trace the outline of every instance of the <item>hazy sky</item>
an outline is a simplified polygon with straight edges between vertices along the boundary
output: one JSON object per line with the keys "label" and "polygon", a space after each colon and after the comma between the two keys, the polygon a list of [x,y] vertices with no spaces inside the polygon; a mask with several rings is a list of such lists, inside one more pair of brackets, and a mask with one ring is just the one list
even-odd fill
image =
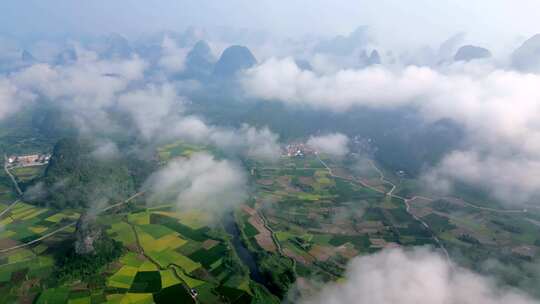
{"label": "hazy sky", "polygon": [[94,0],[90,1],[84,0],[2,0],[0,4],[0,32],[21,36],[30,33],[46,33],[56,35],[77,32],[89,33],[117,32],[129,35],[165,29],[181,30],[188,26],[212,27],[221,26],[262,30],[283,35],[294,35],[310,33],[325,34],[347,33],[360,25],[370,25],[378,35],[380,40],[398,43],[438,43],[453,33],[464,31],[470,33],[470,38],[485,44],[494,44],[515,39],[519,36],[527,37],[540,31],[540,19],[538,15],[540,4],[539,0],[458,0],[448,1],[414,0],[407,1],[397,0],[376,1],[356,0],[292,0],[286,1],[264,0],[253,1],[243,0],[229,0],[225,1],[207,0],[188,1],[184,0]]}

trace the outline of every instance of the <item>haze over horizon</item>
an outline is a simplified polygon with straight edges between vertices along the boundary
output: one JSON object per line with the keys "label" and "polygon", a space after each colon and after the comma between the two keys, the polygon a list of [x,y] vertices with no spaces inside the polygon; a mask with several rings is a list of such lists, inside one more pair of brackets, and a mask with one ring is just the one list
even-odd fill
{"label": "haze over horizon", "polygon": [[483,0],[474,2],[459,0],[437,3],[425,0],[403,1],[392,0],[383,2],[339,0],[335,1],[318,0],[314,1],[300,0],[279,4],[274,1],[259,1],[255,4],[249,1],[237,0],[217,3],[210,0],[196,1],[138,1],[134,0],[114,1],[97,0],[88,2],[63,0],[45,1],[33,0],[24,2],[8,0],[0,4],[3,17],[0,21],[1,34],[23,38],[75,36],[89,34],[97,35],[114,32],[134,37],[160,31],[182,31],[191,26],[209,29],[226,28],[255,33],[265,33],[284,38],[297,38],[308,35],[328,37],[336,35],[347,35],[360,25],[367,25],[372,30],[377,41],[391,48],[405,47],[436,46],[454,33],[466,32],[473,41],[497,49],[524,39],[540,31],[540,21],[536,17],[535,0],[506,1],[502,0],[491,1]]}
{"label": "haze over horizon", "polygon": [[426,0],[369,2],[365,0],[221,1],[57,0],[1,1],[0,6],[0,153],[5,157],[0,176],[0,303],[26,302],[39,303],[108,302],[238,304],[318,303],[431,304],[540,304],[540,21],[538,0],[449,1],[440,3]]}

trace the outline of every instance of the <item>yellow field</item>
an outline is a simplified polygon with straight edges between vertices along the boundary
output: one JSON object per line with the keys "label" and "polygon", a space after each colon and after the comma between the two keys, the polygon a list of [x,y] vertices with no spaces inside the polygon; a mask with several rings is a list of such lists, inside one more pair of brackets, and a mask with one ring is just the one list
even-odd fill
{"label": "yellow field", "polygon": [[183,246],[187,241],[179,237],[179,235],[175,235],[171,234],[154,241],[154,245],[152,248],[156,251],[160,251],[168,249],[172,250],[177,248]]}
{"label": "yellow field", "polygon": [[162,288],[164,288],[175,285],[181,283],[181,281],[177,278],[173,272],[173,270],[169,269],[170,270],[160,271],[161,278],[161,282]]}
{"label": "yellow field", "polygon": [[91,304],[91,298],[89,297],[83,297],[85,298],[71,299],[68,300],[68,304]]}
{"label": "yellow field", "polygon": [[148,212],[140,212],[136,213],[133,213],[128,215],[128,221],[135,224],[141,225],[145,225],[150,224],[150,213]]}
{"label": "yellow field", "polygon": [[50,222],[57,223],[64,219],[77,220],[75,219],[79,218],[80,214],[74,212],[72,213],[67,213],[62,212],[55,214],[45,219],[46,220]]}
{"label": "yellow field", "polygon": [[45,209],[37,208],[31,205],[23,203],[18,203],[11,211],[10,209],[11,215],[11,217],[16,220],[20,219],[27,220],[25,219],[30,219],[41,213],[42,213],[48,210]]}
{"label": "yellow field", "polygon": [[138,257],[137,254],[136,254],[132,252],[128,252],[120,258],[120,262],[125,265],[135,267],[139,267],[143,264],[145,260]]}
{"label": "yellow field", "polygon": [[34,253],[32,251],[25,249],[19,249],[15,252],[11,253],[8,257],[8,263],[15,263],[27,260],[35,257]]}
{"label": "yellow field", "polygon": [[178,212],[178,217],[183,224],[188,226],[193,229],[199,229],[206,226],[209,222],[210,220],[210,216],[208,212],[205,212],[201,210],[191,209],[192,210],[182,212]]}
{"label": "yellow field", "polygon": [[3,230],[0,234],[0,238],[9,238],[17,234],[16,233],[16,232],[8,230],[4,231]]}
{"label": "yellow field", "polygon": [[39,226],[35,226],[33,227],[29,227],[28,229],[33,232],[37,234],[40,234],[44,232],[49,229],[47,227]]}
{"label": "yellow field", "polygon": [[136,226],[136,229],[139,239],[141,245],[145,251],[153,251],[158,252],[162,251],[175,249],[179,247],[184,245],[187,241],[181,238],[179,234],[175,233],[164,236],[159,239],[155,239],[149,234],[145,232],[140,228]]}
{"label": "yellow field", "polygon": [[194,288],[198,286],[202,285],[206,282],[198,280],[185,275],[180,268],[179,270],[178,267],[175,267],[177,273],[182,279],[190,288]]}
{"label": "yellow field", "polygon": [[159,269],[156,266],[156,265],[149,261],[144,261],[142,265],[137,269],[140,271],[155,271]]}
{"label": "yellow field", "polygon": [[121,242],[125,245],[133,244],[136,240],[133,232],[132,229],[127,223],[123,222],[117,222],[113,224],[112,224],[110,229],[107,230],[108,233],[116,233],[115,239]]}
{"label": "yellow field", "polygon": [[122,299],[120,302],[122,304],[147,304],[154,303],[153,299],[153,295],[150,293],[127,293]]}
{"label": "yellow field", "polygon": [[107,300],[107,303],[111,304],[116,303],[120,303],[124,296],[123,294],[111,294],[106,296]]}
{"label": "yellow field", "polygon": [[47,209],[38,209],[33,212],[22,218],[22,220],[28,220],[33,218],[39,215],[48,211]]}
{"label": "yellow field", "polygon": [[171,264],[175,264],[181,267],[185,272],[189,273],[201,267],[202,265],[193,261],[187,257],[181,254],[174,251],[165,251],[159,252],[151,251],[146,253],[162,267],[166,267]]}
{"label": "yellow field", "polygon": [[33,206],[25,203],[20,202],[22,203],[19,203],[12,208],[10,212],[14,215],[16,215],[22,212],[24,212],[30,209],[35,208]]}
{"label": "yellow field", "polygon": [[7,225],[13,222],[13,218],[12,220],[10,217],[5,217],[4,219],[0,220],[0,226],[2,226],[2,227]]}
{"label": "yellow field", "polygon": [[138,271],[138,268],[130,266],[125,265],[112,276],[108,279],[108,286],[112,287],[121,288],[130,288],[131,284],[133,281],[135,276]]}

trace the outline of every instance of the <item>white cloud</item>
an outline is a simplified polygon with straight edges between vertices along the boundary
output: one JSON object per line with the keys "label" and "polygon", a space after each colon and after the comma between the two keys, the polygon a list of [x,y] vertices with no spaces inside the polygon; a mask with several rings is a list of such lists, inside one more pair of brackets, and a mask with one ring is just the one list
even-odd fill
{"label": "white cloud", "polygon": [[527,202],[540,194],[538,175],[540,177],[540,158],[529,159],[518,156],[514,157],[489,154],[483,155],[476,151],[472,150],[470,151],[454,151],[444,157],[438,166],[427,172],[423,177],[425,183],[435,190],[443,193],[451,190],[453,182],[457,180],[469,184],[477,185],[490,190],[492,195],[503,200],[509,204],[518,204]]}
{"label": "white cloud", "polygon": [[115,104],[117,95],[125,90],[134,83],[142,79],[146,64],[143,60],[136,57],[123,60],[97,60],[95,54],[81,51],[82,57],[74,64],[59,66],[52,66],[45,64],[37,64],[10,75],[10,80],[18,90],[32,93],[45,98],[53,102],[64,110],[81,131],[93,133],[98,130],[103,131],[113,129],[107,116],[106,110]]}
{"label": "white cloud", "polygon": [[276,161],[280,155],[280,147],[278,143],[279,137],[268,129],[267,127],[258,129],[245,124],[239,129],[235,130],[217,128],[213,129],[209,137],[211,142],[217,146],[228,151],[237,151],[245,156],[265,161]]}
{"label": "white cloud", "polygon": [[333,156],[338,157],[342,157],[348,154],[349,150],[348,145],[349,139],[346,135],[339,133],[334,133],[318,136],[312,136],[308,139],[307,144],[319,152],[327,154]]}
{"label": "white cloud", "polygon": [[418,248],[411,251],[404,251],[400,249],[391,249],[382,251],[378,253],[353,259],[349,265],[344,282],[328,284],[314,296],[301,300],[300,303],[319,304],[343,304],[356,303],[389,304],[399,303],[406,304],[501,304],[505,303],[522,304],[539,303],[517,290],[498,286],[491,280],[470,271],[448,263],[443,257],[424,248]]}
{"label": "white cloud", "polygon": [[133,118],[140,132],[147,140],[158,139],[162,140],[181,139],[192,142],[213,145],[227,152],[266,161],[276,161],[280,155],[279,137],[266,127],[258,129],[245,124],[237,129],[209,125],[200,117],[184,114],[185,98],[178,96],[174,88],[168,84],[159,85],[149,85],[144,88],[127,92],[118,97],[118,106]]}
{"label": "white cloud", "polygon": [[165,128],[170,126],[169,123],[175,123],[168,120],[172,117],[175,117],[184,111],[184,101],[176,93],[175,88],[168,84],[164,84],[159,86],[155,85],[148,85],[147,87],[136,90],[129,91],[123,94],[118,97],[118,106],[127,113],[129,113],[134,120],[140,132],[145,138],[149,139],[155,136]]}
{"label": "white cloud", "polygon": [[22,90],[18,89],[9,79],[4,78],[0,78],[0,120],[14,113],[25,103],[30,101],[34,99],[34,96],[29,92]]}
{"label": "white cloud", "polygon": [[102,141],[104,142],[99,142],[97,148],[96,147],[94,151],[92,151],[91,156],[99,160],[109,160],[117,158],[121,155],[117,145],[113,142],[109,141]]}
{"label": "white cloud", "polygon": [[10,79],[0,80],[0,118],[16,110],[20,106],[23,97],[30,98],[31,94],[25,92],[34,92],[50,99],[70,113],[72,118],[83,131],[115,130],[108,116],[108,110],[113,107],[127,114],[134,122],[140,134],[147,140],[159,140],[179,138],[197,142],[215,145],[229,152],[263,160],[276,160],[279,156],[278,137],[267,128],[258,129],[245,125],[238,129],[224,128],[208,125],[200,118],[184,114],[186,99],[177,94],[177,88],[169,83],[138,85],[142,79],[146,63],[136,57],[127,60],[111,61],[100,61],[90,53],[74,64],[62,66],[51,66],[44,64],[34,65],[17,73]]}
{"label": "white cloud", "polygon": [[[540,106],[540,75],[495,69],[489,66],[480,64],[459,64],[445,67],[444,72],[425,67],[408,66],[402,69],[392,69],[385,67],[375,67],[359,70],[341,70],[335,73],[321,75],[299,69],[291,59],[271,59],[247,71],[243,80],[243,86],[248,93],[256,97],[271,100],[277,100],[294,105],[303,105],[335,111],[344,111],[359,107],[385,108],[414,107],[430,122],[442,119],[452,119],[464,128],[463,149],[468,155],[478,154],[482,157],[469,157],[467,164],[478,169],[474,173],[482,178],[467,176],[467,171],[441,173],[445,170],[456,171],[444,163],[438,168],[437,176],[447,175],[459,180],[489,187],[498,198],[505,200],[509,197],[503,194],[522,189],[522,200],[540,191],[540,179],[535,164],[540,163]],[[503,160],[509,169],[505,174],[504,183],[498,181],[501,175],[492,166],[497,166],[495,160]]]}
{"label": "white cloud", "polygon": [[226,128],[208,125],[200,118],[195,116],[186,116],[177,120],[168,131],[171,137],[179,137],[194,142],[213,145],[229,153],[239,154],[248,157],[263,161],[275,161],[280,157],[281,151],[279,143],[279,136],[266,127],[258,129],[254,127],[244,124],[238,129]]}
{"label": "white cloud", "polygon": [[176,43],[171,37],[165,36],[161,45],[162,51],[162,56],[159,61],[159,65],[163,68],[170,73],[180,72],[185,69],[185,65],[186,57],[190,49],[182,48],[178,47]]}
{"label": "white cloud", "polygon": [[[79,49],[80,59],[72,64],[60,66],[52,66],[45,64],[36,64],[13,74],[8,78],[0,78],[0,119],[16,111],[27,99],[31,99],[33,93],[47,98],[63,109],[82,131],[90,133],[100,131],[113,133],[123,131],[110,118],[110,110],[121,111],[134,121],[138,132],[147,140],[157,141],[179,138],[218,146],[228,152],[264,160],[276,160],[279,156],[278,137],[267,128],[256,128],[245,125],[237,129],[207,125],[201,118],[184,114],[185,98],[177,94],[178,88],[167,82],[155,84],[142,85],[146,63],[137,57],[123,60],[98,60],[94,53]],[[175,43],[166,39],[164,45]]]}
{"label": "white cloud", "polygon": [[13,80],[18,87],[34,91],[54,100],[65,100],[66,106],[88,108],[99,108],[110,105],[115,101],[114,96],[128,87],[128,83],[142,79],[146,63],[135,56],[135,58],[116,61],[80,60],[71,65],[53,67],[46,64],[36,64],[14,75]]}
{"label": "white cloud", "polygon": [[299,69],[292,58],[287,58],[282,60],[272,59],[246,71],[242,83],[248,94],[261,98],[271,100],[278,100],[297,105],[307,105],[319,108],[341,111],[347,110],[355,106],[395,106],[407,103],[431,90],[431,86],[438,80],[436,73],[427,68],[410,67],[400,72],[394,72],[382,67],[375,67],[359,70],[341,70],[335,73],[323,75],[318,75],[311,71]]}
{"label": "white cloud", "polygon": [[178,208],[201,208],[215,214],[227,211],[244,202],[247,197],[247,192],[246,178],[242,169],[234,164],[227,160],[217,160],[206,152],[192,154],[189,158],[176,159],[172,161],[165,167],[152,175],[145,184],[152,192],[150,200],[163,203],[171,198],[175,200]]}

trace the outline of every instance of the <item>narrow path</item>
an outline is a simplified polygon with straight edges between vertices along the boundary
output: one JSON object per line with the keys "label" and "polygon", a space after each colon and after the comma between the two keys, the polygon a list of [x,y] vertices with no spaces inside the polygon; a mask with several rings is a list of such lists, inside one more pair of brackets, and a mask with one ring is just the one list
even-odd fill
{"label": "narrow path", "polygon": [[189,286],[176,271],[176,268],[178,268],[182,271],[184,275],[189,276],[183,270],[180,266],[173,263],[169,264],[165,267],[161,266],[158,262],[145,253],[143,246],[141,245],[138,233],[134,224],[130,222],[126,217],[125,221],[131,228],[135,237],[136,243],[139,253],[143,255],[146,259],[156,266],[160,270],[172,270],[175,276],[182,284],[187,293],[191,296],[195,303],[198,303],[197,297],[195,297],[191,294],[191,290]]}
{"label": "narrow path", "polygon": [[[359,184],[376,192],[386,195],[387,193],[384,191],[374,187],[360,180],[354,179],[352,180],[348,178],[340,176],[334,174],[331,168],[320,158],[318,154],[316,154],[316,156],[320,163],[324,166],[331,176],[335,178],[339,178],[359,183]],[[391,195],[394,196],[395,198],[395,195]]]}
{"label": "narrow path", "polygon": [[13,183],[15,188],[18,195],[22,197],[23,193],[20,188],[16,179],[9,170],[7,166],[7,157],[8,156],[4,155],[4,169],[7,175],[9,176]]}
{"label": "narrow path", "polygon": [[296,271],[296,260],[293,258],[289,257],[285,254],[277,237],[275,232],[270,226],[266,217],[262,211],[257,211],[257,214],[261,219],[265,228],[271,233],[271,236],[272,240],[276,246],[277,249],[279,254],[284,257],[290,259],[292,263],[292,268],[295,273]]}
{"label": "narrow path", "polygon": [[393,183],[390,181],[385,179],[384,173],[376,166],[372,160],[368,160],[370,164],[373,168],[377,172],[379,176],[379,180],[383,183],[391,186],[391,190],[386,194],[393,197],[393,193],[397,186]]}
{"label": "narrow path", "polygon": [[[26,247],[36,243],[52,236],[66,229],[67,228],[76,224],[76,220],[64,226],[46,234],[38,238],[28,242],[4,249],[0,249],[0,253],[5,253],[14,250]],[[144,191],[135,194],[130,197],[124,201],[107,207],[101,210],[98,215],[103,213],[111,209],[128,203],[135,198],[139,196],[144,194]]]}
{"label": "narrow path", "polygon": [[423,220],[410,211],[410,207],[409,200],[405,199],[403,200],[406,206],[406,211],[416,220],[421,223],[424,227],[430,231],[435,242],[437,243],[444,253],[448,261],[451,261],[450,256],[447,250],[428,224]]}
{"label": "narrow path", "polygon": [[266,229],[270,231],[272,239],[278,250],[278,253],[282,256],[290,259],[292,263],[292,268],[295,273],[296,273],[296,261],[294,258],[286,256],[277,237],[275,232],[274,231],[269,225],[266,218],[263,213],[258,211],[257,213],[258,213],[261,218]]}
{"label": "narrow path", "polygon": [[44,235],[38,238],[28,242],[14,246],[9,248],[3,249],[0,250],[0,253],[5,253],[14,250],[26,247],[43,240],[52,236],[76,224],[76,222],[72,222],[58,229]]}
{"label": "narrow path", "polygon": [[[392,190],[387,193],[383,191],[370,186],[367,187],[378,192],[389,196],[389,197],[401,199],[405,204],[407,213],[424,226],[429,231],[432,236],[432,238],[439,246],[444,253],[448,261],[450,261],[450,257],[448,252],[442,243],[427,223],[416,216],[410,211],[410,207],[409,200],[392,194],[393,190],[397,187],[391,182],[386,180],[382,171],[377,168],[378,173],[379,171],[381,181],[385,181],[387,183],[393,185]],[[327,169],[330,175],[335,178],[341,178],[346,180],[350,180],[340,176],[335,175],[326,163],[320,158],[318,154],[316,154],[318,159]],[[352,180],[357,182],[357,179]],[[365,183],[359,182],[363,185]],[[371,164],[376,168],[373,163]]]}
{"label": "narrow path", "polygon": [[525,209],[497,209],[486,207],[478,206],[468,202],[462,199],[460,199],[463,203],[472,208],[481,210],[486,211],[494,212],[499,213],[527,213],[527,210]]}
{"label": "narrow path", "polygon": [[6,213],[13,208],[17,204],[22,200],[18,199],[16,200],[3,210],[2,211],[1,213],[0,211],[0,218]]}
{"label": "narrow path", "polygon": [[284,255],[282,248],[279,241],[276,236],[274,230],[269,226],[266,218],[262,211],[257,211],[258,216],[260,217],[262,221],[264,226],[271,234],[272,239],[278,251],[281,255]]}

